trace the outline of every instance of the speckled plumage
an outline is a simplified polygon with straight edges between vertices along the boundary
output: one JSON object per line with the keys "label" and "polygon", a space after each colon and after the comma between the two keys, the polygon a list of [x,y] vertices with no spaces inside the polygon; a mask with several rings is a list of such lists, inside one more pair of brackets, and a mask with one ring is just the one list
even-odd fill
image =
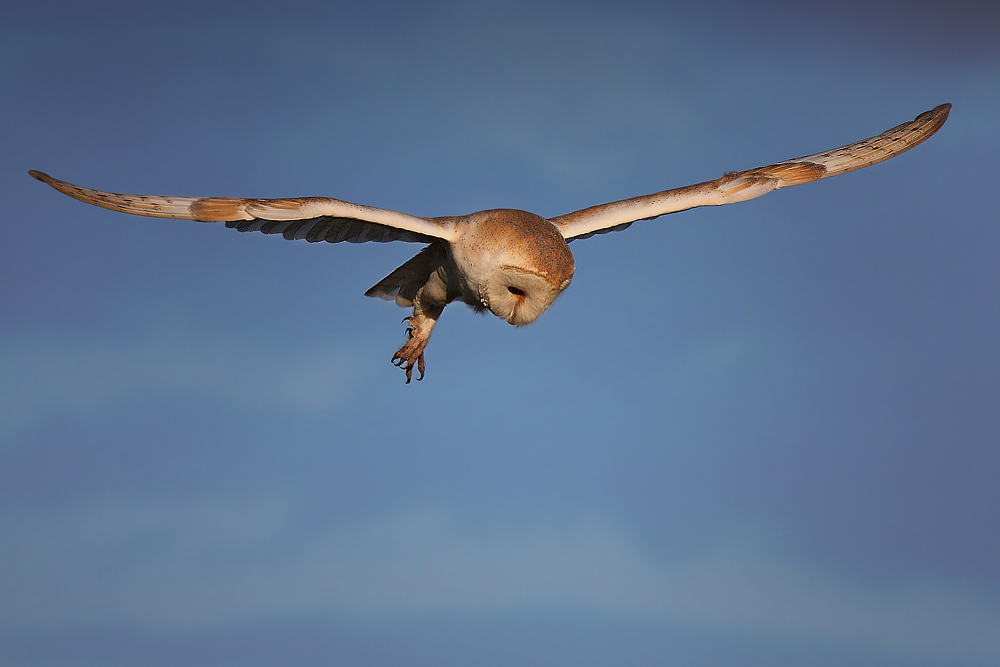
{"label": "speckled plumage", "polygon": [[743,202],[777,189],[852,171],[894,157],[932,136],[946,121],[951,106],[946,103],[880,135],[833,150],[740,172],[731,172],[716,180],[588,208],[548,220],[529,212],[512,209],[494,209],[456,217],[423,218],[323,197],[268,199],[166,197],[118,194],[93,190],[63,182],[36,171],[28,172],[35,178],[78,200],[113,210],[147,216],[221,222],[240,231],[254,231],[313,242],[411,241],[430,244],[367,291],[365,295],[383,298],[414,310],[406,319],[408,339],[391,360],[405,370],[407,384],[415,367],[421,380],[425,370],[424,351],[436,321],[447,304],[459,300],[482,312],[486,310],[518,327],[530,323],[545,311],[569,284],[576,268],[567,242],[629,227],[633,222],[701,206]]}

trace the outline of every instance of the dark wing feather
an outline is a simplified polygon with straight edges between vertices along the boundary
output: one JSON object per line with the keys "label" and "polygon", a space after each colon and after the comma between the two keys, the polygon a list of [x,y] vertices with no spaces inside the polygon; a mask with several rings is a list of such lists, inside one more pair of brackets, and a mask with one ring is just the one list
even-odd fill
{"label": "dark wing feather", "polygon": [[430,243],[435,237],[350,218],[322,216],[317,218],[289,221],[277,221],[258,219],[247,221],[227,221],[226,226],[241,232],[260,232],[266,234],[280,234],[287,240],[305,240],[309,242],[317,242],[326,241],[331,243],[348,242],[352,243],[400,241]]}

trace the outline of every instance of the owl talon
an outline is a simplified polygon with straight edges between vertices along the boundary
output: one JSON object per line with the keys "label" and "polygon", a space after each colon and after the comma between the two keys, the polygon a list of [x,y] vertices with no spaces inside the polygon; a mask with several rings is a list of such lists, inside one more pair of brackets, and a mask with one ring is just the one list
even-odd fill
{"label": "owl talon", "polygon": [[429,339],[429,327],[426,332],[414,318],[408,317],[402,321],[411,325],[404,331],[408,337],[407,342],[393,355],[391,362],[396,366],[403,369],[406,375],[406,385],[411,382],[414,367],[419,372],[418,381],[423,379],[425,371],[424,350]]}
{"label": "owl talon", "polygon": [[392,364],[403,369],[406,375],[406,385],[411,382],[414,367],[416,367],[419,373],[417,380],[420,381],[424,378],[425,367],[424,356],[422,352],[415,357],[400,357],[402,350],[393,357]]}

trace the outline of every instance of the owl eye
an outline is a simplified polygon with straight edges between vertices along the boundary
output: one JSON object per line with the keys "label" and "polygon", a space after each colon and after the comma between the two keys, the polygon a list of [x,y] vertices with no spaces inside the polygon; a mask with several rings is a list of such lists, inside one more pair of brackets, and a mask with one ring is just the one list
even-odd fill
{"label": "owl eye", "polygon": [[526,292],[516,287],[508,286],[508,291],[513,295],[521,297],[526,296]]}

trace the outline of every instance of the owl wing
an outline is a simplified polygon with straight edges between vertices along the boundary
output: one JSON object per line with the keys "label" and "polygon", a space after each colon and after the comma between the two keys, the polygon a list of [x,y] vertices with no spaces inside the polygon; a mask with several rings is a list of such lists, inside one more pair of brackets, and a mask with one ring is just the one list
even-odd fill
{"label": "owl wing", "polygon": [[874,137],[821,153],[793,159],[745,171],[728,173],[720,179],[592,207],[551,219],[566,239],[571,240],[624,229],[634,222],[701,206],[726,204],[749,200],[783,187],[805,183],[859,169],[894,157],[921,143],[935,133],[946,121],[951,105],[943,104],[918,116],[912,121],[902,124]]}
{"label": "owl wing", "polygon": [[359,205],[330,198],[314,197],[276,199],[200,198],[128,195],[88,189],[58,180],[33,169],[30,175],[69,196],[87,203],[116,211],[152,217],[187,219],[206,222],[225,222],[226,226],[242,232],[257,231],[268,234],[281,234],[287,239],[305,239],[310,242],[327,241],[333,243],[345,241],[358,243],[369,241],[380,242],[397,241],[430,242],[436,239],[452,240],[457,234],[454,222],[449,219],[428,219],[388,210]]}

